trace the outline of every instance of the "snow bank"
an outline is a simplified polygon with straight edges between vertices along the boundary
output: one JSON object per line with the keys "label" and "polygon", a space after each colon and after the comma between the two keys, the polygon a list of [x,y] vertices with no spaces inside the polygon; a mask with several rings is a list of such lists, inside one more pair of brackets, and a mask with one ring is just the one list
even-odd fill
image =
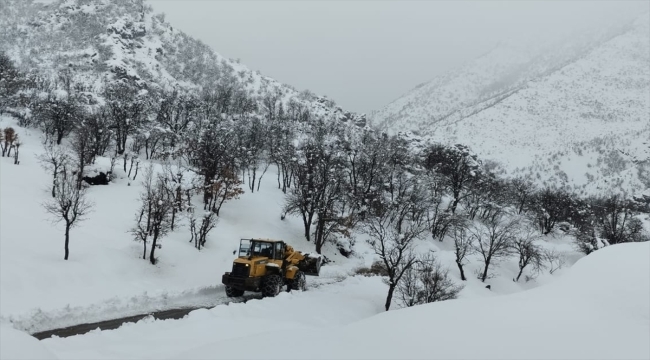
{"label": "snow bank", "polygon": [[[210,310],[204,309],[193,311],[183,319],[156,321],[151,318],[144,319],[136,323],[130,323],[114,330],[101,331],[97,330],[84,335],[61,338],[49,338],[41,341],[60,358],[71,359],[110,359],[123,358],[160,359],[183,350],[220,341],[229,341],[258,335],[262,338],[276,334],[283,334],[283,342],[299,333],[309,334],[324,328],[334,328],[369,317],[381,312],[386,288],[379,277],[357,277],[347,279],[342,282],[323,286],[317,289],[303,292],[280,293],[277,297],[218,306]],[[251,348],[250,342],[243,349]],[[276,343],[272,348],[278,348]]]}
{"label": "snow bank", "polygon": [[255,339],[255,346],[250,346],[250,337],[215,343],[175,355],[174,359],[304,358],[307,353],[311,359],[392,359],[400,358],[419,359],[445,358],[556,359],[580,358],[599,359],[648,359],[650,355],[650,243],[619,244],[600,250],[581,260],[562,278],[556,282],[526,292],[485,299],[449,301],[384,313],[335,330],[329,329],[313,333],[293,332],[290,352],[271,352],[267,350],[286,339],[287,333],[277,332]]}
{"label": "snow bank", "polygon": [[[488,358],[511,359],[647,359],[650,355],[650,242],[610,246],[585,257],[555,282],[524,292],[487,298],[454,300],[387,312],[381,310],[387,289],[379,277],[356,277],[305,292],[282,293],[277,297],[250,301],[245,304],[220,305],[211,310],[196,310],[183,319],[158,321],[147,319],[109,331],[95,331],[85,335],[46,339],[41,342],[58,357],[69,359],[155,358],[178,359],[397,359],[425,359],[442,358],[483,359]],[[289,342],[291,351],[269,351]]]}
{"label": "snow bank", "polygon": [[0,359],[28,359],[32,360],[39,359],[57,359],[57,357],[35,338],[26,333],[15,329],[9,323],[0,323]]}

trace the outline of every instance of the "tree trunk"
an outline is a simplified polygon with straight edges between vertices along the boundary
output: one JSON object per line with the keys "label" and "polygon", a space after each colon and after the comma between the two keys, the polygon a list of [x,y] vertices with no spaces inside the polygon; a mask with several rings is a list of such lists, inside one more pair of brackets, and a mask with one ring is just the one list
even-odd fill
{"label": "tree trunk", "polygon": [[157,244],[158,232],[159,231],[155,230],[153,235],[152,246],[151,245],[150,259],[149,259],[151,264],[154,265],[156,264],[154,253],[155,253],[155,249]]}
{"label": "tree trunk", "polygon": [[451,206],[451,210],[452,214],[455,214],[455,211],[460,200],[459,197],[460,194],[459,191],[454,191],[454,200]]}
{"label": "tree trunk", "polygon": [[385,304],[385,310],[388,311],[391,305],[393,294],[396,287],[396,284],[395,284],[391,282],[389,285],[389,288]]}
{"label": "tree trunk", "polygon": [[491,259],[488,258],[485,263],[485,265],[483,273],[481,279],[484,283],[487,278],[488,274],[488,270],[490,262]]}
{"label": "tree trunk", "polygon": [[69,234],[71,226],[71,223],[67,222],[66,221],[65,236],[65,240],[64,249],[65,251],[64,260],[68,260],[69,256]]}
{"label": "tree trunk", "polygon": [[147,248],[146,245],[146,236],[145,239],[143,241],[143,259],[146,259]]}
{"label": "tree trunk", "polygon": [[53,176],[53,181],[52,192],[52,197],[55,198],[56,196],[56,179],[57,171],[56,167]]}
{"label": "tree trunk", "polygon": [[249,184],[251,189],[251,193],[254,192],[255,188],[256,178],[256,168],[253,168],[252,175],[252,181],[249,174]]}
{"label": "tree trunk", "polygon": [[84,156],[83,152],[81,155],[80,153],[80,158],[81,158],[79,166],[79,172],[77,180],[77,185],[78,189],[81,189],[83,180],[83,174],[85,166],[85,163],[83,158]]}
{"label": "tree trunk", "polygon": [[222,197],[217,208],[216,209],[216,215],[219,216],[220,210],[224,202],[225,202],[228,190],[227,188]]}
{"label": "tree trunk", "polygon": [[520,267],[520,270],[517,276],[515,281],[518,282],[523,272],[524,268],[525,267]]}
{"label": "tree trunk", "polygon": [[461,263],[462,262],[456,261],[458,267],[460,272],[462,282],[467,280],[465,275],[463,267]]}
{"label": "tree trunk", "polygon": [[324,241],[325,223],[324,219],[323,221],[319,215],[317,222],[317,224],[315,234],[315,240],[314,238],[316,252],[321,255],[322,248]]}
{"label": "tree trunk", "polygon": [[310,241],[310,233],[311,223],[311,219],[307,217],[307,215],[303,213],[302,218],[303,216],[303,221],[305,233],[305,237],[308,242]]}
{"label": "tree trunk", "polygon": [[147,215],[148,213],[147,222],[147,226],[146,228],[147,234],[151,235],[151,220],[152,204],[150,200],[149,202]]}

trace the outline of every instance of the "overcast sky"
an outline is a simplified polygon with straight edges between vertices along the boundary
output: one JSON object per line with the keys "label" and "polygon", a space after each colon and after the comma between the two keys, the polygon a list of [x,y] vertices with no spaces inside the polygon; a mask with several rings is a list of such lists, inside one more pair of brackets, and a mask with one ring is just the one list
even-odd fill
{"label": "overcast sky", "polygon": [[418,84],[489,50],[500,41],[514,37],[517,42],[528,37],[550,36],[556,38],[572,31],[597,26],[609,18],[627,18],[649,8],[648,1],[374,1],[300,0],[296,1],[262,0],[253,1],[191,0],[147,0],[157,12],[164,12],[172,25],[198,38],[226,57],[239,59],[250,68],[302,90],[309,89],[318,94],[329,96],[345,109],[366,113],[382,107]]}
{"label": "overcast sky", "polygon": [[223,56],[240,60],[250,68],[302,90],[307,89],[333,99],[346,110],[368,113],[384,106],[415,86],[490,50],[501,40],[528,41],[541,37],[554,39],[565,37],[574,32],[601,26],[608,21],[620,21],[650,10],[650,0],[593,1],[589,0],[512,0],[508,1],[474,0],[437,1],[377,0],[146,0],[158,12],[166,12],[166,19],[175,27],[201,40]]}

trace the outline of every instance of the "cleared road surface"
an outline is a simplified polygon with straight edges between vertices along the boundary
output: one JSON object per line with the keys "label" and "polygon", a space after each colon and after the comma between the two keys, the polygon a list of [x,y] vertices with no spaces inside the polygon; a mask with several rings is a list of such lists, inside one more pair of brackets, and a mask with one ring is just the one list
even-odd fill
{"label": "cleared road surface", "polygon": [[[179,308],[160,311],[132,316],[92,323],[87,323],[56,329],[34,333],[31,335],[40,340],[52,337],[52,336],[65,337],[84,334],[96,329],[107,330],[116,329],[126,323],[134,323],[149,316],[153,316],[156,320],[173,319],[181,319],[192,311],[204,308],[209,309],[213,307],[189,307],[185,308]],[[232,302],[245,302],[251,299],[260,299],[262,296],[254,295],[246,296]]]}

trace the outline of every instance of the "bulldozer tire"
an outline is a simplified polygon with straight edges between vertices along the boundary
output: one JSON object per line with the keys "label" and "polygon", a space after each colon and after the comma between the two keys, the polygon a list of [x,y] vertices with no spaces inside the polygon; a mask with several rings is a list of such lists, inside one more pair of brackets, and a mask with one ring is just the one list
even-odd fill
{"label": "bulldozer tire", "polygon": [[289,283],[288,289],[289,291],[294,290],[306,291],[306,278],[305,274],[301,271],[297,271],[294,277],[294,279],[290,280]]}
{"label": "bulldozer tire", "polygon": [[281,276],[276,274],[267,275],[263,281],[262,288],[262,292],[263,296],[268,297],[273,297],[279,294],[283,285],[283,280]]}
{"label": "bulldozer tire", "polygon": [[226,295],[229,297],[238,297],[243,296],[244,292],[244,290],[238,289],[233,288],[229,286],[226,286]]}

